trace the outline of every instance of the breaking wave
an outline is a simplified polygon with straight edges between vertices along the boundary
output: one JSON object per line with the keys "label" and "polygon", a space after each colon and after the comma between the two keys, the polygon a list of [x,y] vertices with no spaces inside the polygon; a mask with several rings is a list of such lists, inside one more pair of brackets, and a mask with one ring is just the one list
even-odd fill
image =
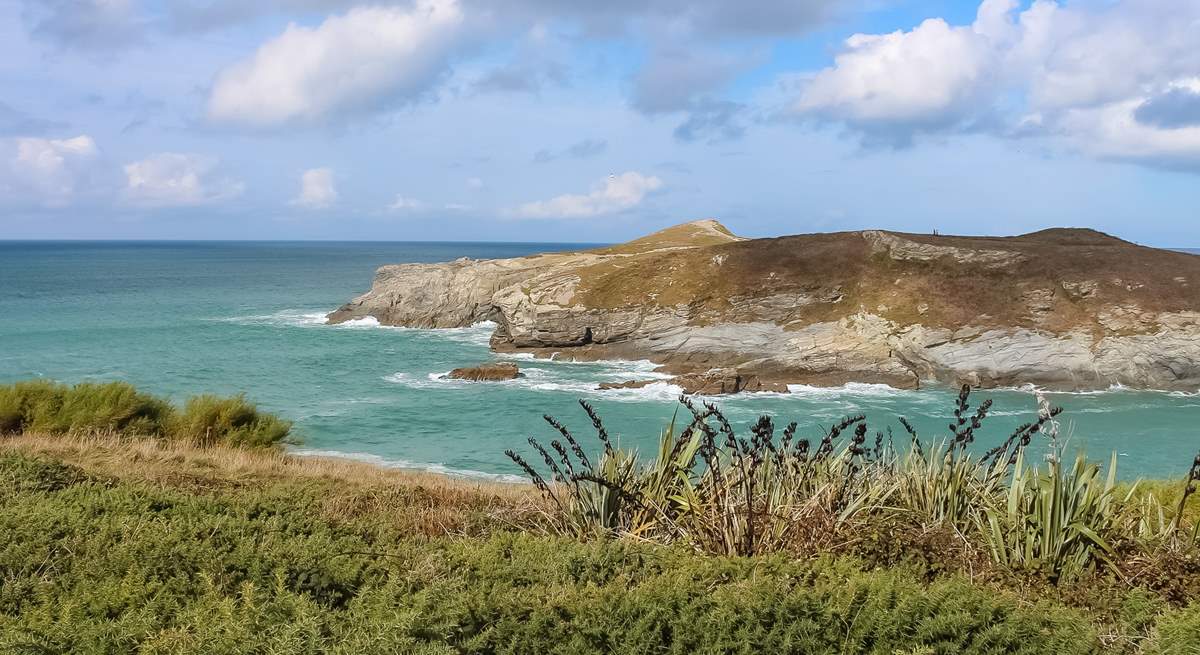
{"label": "breaking wave", "polygon": [[327,321],[325,312],[315,312],[300,310],[284,310],[272,314],[243,316],[214,319],[213,320],[241,325],[256,326],[291,327],[304,327],[326,325]]}
{"label": "breaking wave", "polygon": [[523,368],[523,376],[510,380],[482,382],[449,379],[445,377],[449,371],[418,374],[399,372],[382,377],[385,381],[408,388],[421,390],[436,389],[471,389],[478,390],[490,387],[500,387],[535,392],[569,393],[579,395],[595,395],[608,400],[634,402],[639,401],[672,401],[682,393],[682,388],[663,380],[656,381],[640,388],[601,390],[600,383],[610,378],[620,381],[645,378],[632,378],[624,373],[609,373],[599,380],[585,380],[562,377],[550,368]]}
{"label": "breaking wave", "polygon": [[790,394],[797,397],[812,398],[840,398],[848,396],[861,397],[892,397],[916,393],[911,391],[900,389],[884,384],[858,383],[851,382],[837,387],[821,387],[806,385],[787,385]]}

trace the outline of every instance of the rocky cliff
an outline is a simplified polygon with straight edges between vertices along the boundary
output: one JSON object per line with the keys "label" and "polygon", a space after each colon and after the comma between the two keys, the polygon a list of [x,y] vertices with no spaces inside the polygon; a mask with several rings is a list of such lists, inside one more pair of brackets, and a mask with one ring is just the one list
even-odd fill
{"label": "rocky cliff", "polygon": [[648,358],[681,375],[719,368],[777,383],[840,384],[849,381],[882,382],[899,386],[963,382],[984,386],[1031,384],[1064,389],[1106,388],[1114,384],[1144,388],[1195,390],[1200,387],[1200,256],[1138,246],[1089,229],[1055,229],[1013,237],[950,237],[867,231],[742,240],[713,220],[683,224],[613,248],[510,259],[384,266],[378,271],[372,289],[329,315],[333,323],[371,315],[384,324],[428,328],[459,327],[490,319],[498,324],[492,348],[579,359]]}

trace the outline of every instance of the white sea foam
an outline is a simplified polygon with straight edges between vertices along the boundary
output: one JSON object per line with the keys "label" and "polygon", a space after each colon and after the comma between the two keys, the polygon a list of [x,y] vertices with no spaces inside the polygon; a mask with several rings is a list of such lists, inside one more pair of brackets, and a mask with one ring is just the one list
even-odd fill
{"label": "white sea foam", "polygon": [[339,324],[338,327],[350,328],[381,327],[378,319],[372,316],[366,316],[360,318],[352,319]]}
{"label": "white sea foam", "polygon": [[683,392],[682,387],[663,381],[657,381],[640,388],[600,390],[598,381],[573,379],[560,376],[553,369],[537,368],[524,368],[521,377],[509,380],[479,382],[446,378],[448,371],[426,373],[425,375],[399,372],[382,377],[385,381],[413,389],[478,389],[482,385],[524,390],[534,392],[570,393],[577,395],[591,395],[618,402],[657,401],[673,401]]}
{"label": "white sea foam", "polygon": [[1048,389],[1032,384],[1026,384],[1016,387],[999,387],[993,390],[1000,391],[1012,391],[1030,393],[1039,393],[1057,395],[1067,395],[1086,396],[1127,393],[1160,393],[1170,395],[1178,392],[1155,389],[1139,389],[1128,387],[1119,383],[1112,383],[1105,389],[1071,391]]}
{"label": "white sea foam", "polygon": [[440,474],[452,477],[471,479],[479,479],[510,483],[520,483],[527,481],[519,475],[490,473],[466,469],[451,468],[439,463],[429,463],[415,462],[403,459],[390,459],[369,453],[347,452],[333,450],[311,449],[288,450],[290,454],[307,457],[321,457],[351,460],[367,463],[386,468],[409,470],[416,470]]}
{"label": "white sea foam", "polygon": [[322,312],[313,312],[302,310],[285,310],[272,314],[243,316],[214,319],[220,321],[241,325],[262,326],[275,326],[279,327],[296,326],[302,327],[323,325],[327,323],[326,314]]}
{"label": "white sea foam", "polygon": [[327,319],[327,312],[295,309],[289,309],[270,314],[252,315],[221,318],[214,320],[242,325],[283,327],[308,327],[323,326],[333,329],[379,329],[409,332],[435,338],[444,338],[448,340],[477,345],[489,346],[490,338],[496,327],[496,323],[489,321],[481,322],[468,327],[457,328],[426,329],[384,325],[374,316],[366,316],[348,320],[342,323],[330,325]]}
{"label": "white sea foam", "polygon": [[840,398],[848,396],[859,397],[892,397],[910,392],[883,384],[859,383],[852,382],[836,387],[819,387],[807,385],[786,385],[791,395],[802,397],[813,398]]}
{"label": "white sea foam", "polygon": [[622,402],[634,402],[649,401],[674,402],[684,391],[681,386],[665,382],[654,382],[643,387],[637,388],[622,389],[596,390],[596,393],[601,394],[604,399]]}
{"label": "white sea foam", "polygon": [[472,325],[468,327],[431,329],[422,331],[431,336],[444,338],[453,341],[488,347],[497,324],[491,321],[484,321]]}

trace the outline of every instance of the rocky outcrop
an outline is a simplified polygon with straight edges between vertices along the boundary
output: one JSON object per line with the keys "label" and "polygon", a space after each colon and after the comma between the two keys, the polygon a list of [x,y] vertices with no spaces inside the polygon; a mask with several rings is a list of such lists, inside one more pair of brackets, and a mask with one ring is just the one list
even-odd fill
{"label": "rocky outcrop", "polygon": [[696,389],[746,389],[728,371],[774,390],[787,383],[836,384],[859,380],[911,387],[933,383],[1003,386],[1029,383],[1063,389],[1106,388],[1113,384],[1144,388],[1200,389],[1200,290],[1189,283],[1200,278],[1200,256],[1137,246],[1090,230],[1055,229],[1016,237],[942,237],[870,231],[747,240],[736,237],[715,221],[697,221],[611,248],[510,259],[385,266],[379,270],[371,290],[329,315],[330,323],[372,316],[384,324],[429,328],[466,326],[486,319],[497,322],[492,348],[570,359],[651,359]]}
{"label": "rocky outcrop", "polygon": [[448,379],[474,381],[500,381],[516,379],[521,376],[518,366],[511,363],[503,362],[499,363],[483,364],[477,366],[456,368],[443,377]]}

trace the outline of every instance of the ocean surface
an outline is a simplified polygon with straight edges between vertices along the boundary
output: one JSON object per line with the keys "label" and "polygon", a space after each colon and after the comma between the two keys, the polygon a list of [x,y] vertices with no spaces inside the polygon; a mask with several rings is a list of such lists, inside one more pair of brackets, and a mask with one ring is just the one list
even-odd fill
{"label": "ocean surface", "polygon": [[[589,422],[575,402],[581,398],[593,402],[620,443],[649,453],[676,411],[678,390],[664,382],[639,390],[598,391],[598,383],[655,376],[648,362],[567,363],[523,358],[524,379],[498,383],[467,383],[438,379],[451,368],[498,359],[488,351],[489,325],[442,331],[379,327],[368,321],[338,326],[324,325],[324,314],[369,288],[374,270],[381,264],[515,256],[574,247],[564,244],[253,242],[0,242],[0,383],[42,377],[71,383],[86,380],[123,380],[180,401],[195,393],[244,393],[263,407],[294,421],[299,453],[343,456],[458,475],[515,480],[516,469],[503,455],[505,448],[526,449],[527,436],[554,437],[542,414],[558,416],[588,444],[595,444]],[[1063,406],[1062,433],[1069,445],[1103,461],[1117,451],[1120,477],[1182,475],[1200,446],[1200,396],[1116,389],[1099,393],[1049,395],[1054,403]],[[811,436],[846,414],[866,413],[872,429],[899,428],[894,418],[906,415],[927,438],[945,435],[955,393],[948,389],[902,391],[883,386],[854,384],[832,389],[794,387],[790,395],[761,394],[719,399],[736,427],[746,427],[762,412],[800,424],[802,436]],[[974,402],[993,397],[995,407],[978,440],[982,449],[998,443],[1018,424],[1034,417],[1037,404],[1032,390],[977,391]]]}

